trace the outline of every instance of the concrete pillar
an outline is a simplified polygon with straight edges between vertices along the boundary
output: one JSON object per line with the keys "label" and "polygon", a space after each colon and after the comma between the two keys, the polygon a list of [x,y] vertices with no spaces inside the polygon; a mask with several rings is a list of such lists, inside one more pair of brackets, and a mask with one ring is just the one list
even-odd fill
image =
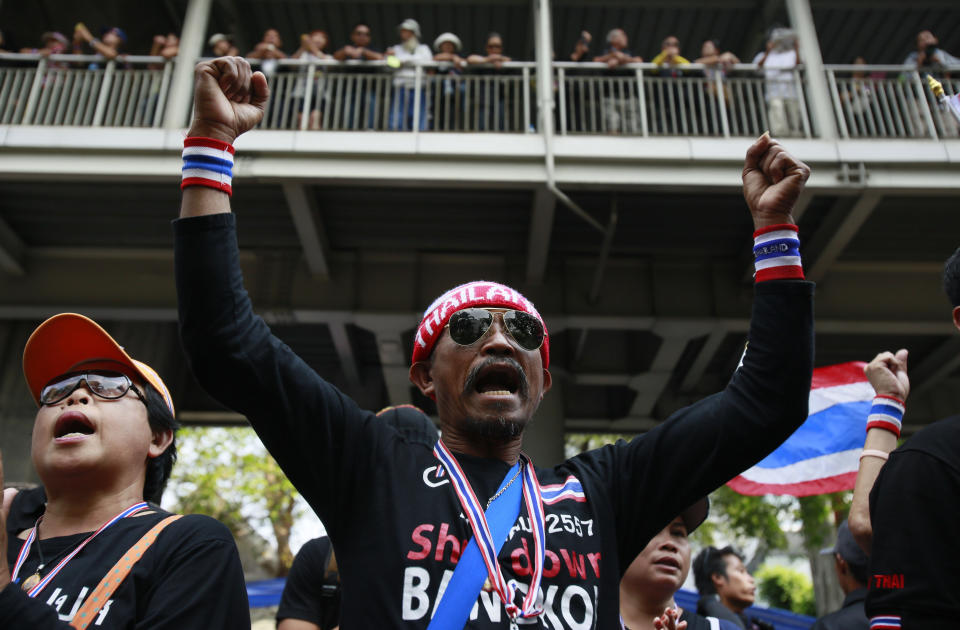
{"label": "concrete pillar", "polygon": [[188,110],[192,103],[193,81],[193,70],[197,61],[202,55],[212,0],[189,0],[184,19],[184,27],[180,37],[179,53],[176,59],[164,120],[164,129],[178,129],[186,126]]}
{"label": "concrete pillar", "polygon": [[805,67],[805,88],[809,97],[811,123],[817,136],[826,139],[834,139],[838,136],[822,58],[809,0],[786,0],[786,6],[791,24],[797,33],[801,60]]}
{"label": "concrete pillar", "polygon": [[533,460],[538,467],[551,467],[565,460],[564,451],[565,438],[564,427],[563,387],[560,378],[555,378],[551,389],[545,396],[531,423],[524,432],[523,449]]}
{"label": "concrete pillar", "polygon": [[[6,485],[38,482],[38,478],[33,468],[31,457],[31,445],[33,425],[37,412],[37,408],[28,391],[19,360],[28,336],[36,326],[36,322],[10,321],[0,325],[0,348],[3,348],[6,359],[0,363],[0,449],[3,455],[4,480]],[[16,356],[16,360],[9,359]]]}

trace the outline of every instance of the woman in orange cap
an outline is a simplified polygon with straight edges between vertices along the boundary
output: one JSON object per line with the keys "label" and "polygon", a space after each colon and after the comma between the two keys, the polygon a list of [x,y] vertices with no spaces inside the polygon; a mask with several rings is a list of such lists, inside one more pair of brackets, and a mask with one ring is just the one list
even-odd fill
{"label": "woman in orange cap", "polygon": [[64,313],[46,320],[33,332],[24,349],[23,368],[29,390],[39,407],[33,428],[31,456],[44,487],[24,492],[5,491],[0,521],[0,628],[174,628],[178,630],[249,627],[249,612],[239,555],[229,531],[214,519],[198,515],[179,517],[157,506],[176,457],[174,432],[177,426],[172,398],[159,375],[149,366],[130,357],[104,329],[83,315]]}

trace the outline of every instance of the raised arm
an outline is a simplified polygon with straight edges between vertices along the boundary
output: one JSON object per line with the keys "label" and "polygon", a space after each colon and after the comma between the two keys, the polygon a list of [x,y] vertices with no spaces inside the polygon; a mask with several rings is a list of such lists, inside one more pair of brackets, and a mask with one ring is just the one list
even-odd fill
{"label": "raised arm", "polygon": [[623,570],[642,549],[648,538],[680,511],[767,456],[806,419],[813,362],[813,285],[803,280],[792,210],[810,172],[808,167],[765,134],[747,152],[743,173],[743,192],[756,229],[754,250],[757,260],[756,288],[747,346],[740,365],[724,390],[681,410],[649,432],[630,441],[588,453],[577,459],[610,488],[616,520],[619,563]]}
{"label": "raised arm", "polygon": [[[848,521],[851,532],[865,553],[870,554],[873,532],[870,516],[869,495],[889,453],[897,448],[899,425],[879,417],[886,414],[876,414],[876,420],[872,410],[863,448]],[[910,385],[907,370],[908,350],[902,349],[896,353],[884,352],[879,354],[865,367],[865,372],[877,395],[874,402],[875,409],[880,410],[884,407],[886,412],[894,411],[898,402],[901,408],[909,395]]]}
{"label": "raised arm", "polygon": [[356,504],[347,504],[349,481],[368,471],[362,464],[377,456],[377,439],[384,434],[366,435],[384,423],[370,422],[374,414],[360,410],[354,402],[320,377],[256,316],[243,282],[234,222],[230,209],[232,149],[230,142],[260,121],[269,95],[264,75],[251,71],[248,61],[234,56],[198,64],[195,73],[195,110],[184,154],[184,187],[180,218],[175,224],[175,261],[181,341],[193,372],[206,391],[224,405],[246,416],[282,469],[321,516],[333,538],[340,519],[347,519]]}
{"label": "raised arm", "polygon": [[[269,93],[266,79],[262,72],[253,72],[248,62],[240,57],[225,57],[197,64],[195,71],[195,90],[194,115],[187,137],[205,137],[227,144],[232,144],[235,139],[255,126],[263,117]],[[230,197],[219,190],[203,186],[184,187],[180,214],[181,218],[231,212]]]}

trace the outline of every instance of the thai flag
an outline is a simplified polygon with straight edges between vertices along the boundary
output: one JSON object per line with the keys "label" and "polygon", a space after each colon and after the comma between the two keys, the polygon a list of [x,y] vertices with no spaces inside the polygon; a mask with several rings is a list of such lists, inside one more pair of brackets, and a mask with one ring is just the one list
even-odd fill
{"label": "thai flag", "polygon": [[804,496],[849,490],[854,487],[865,435],[867,419],[875,392],[864,376],[864,362],[852,362],[815,369],[813,373],[808,418],[781,446],[755,466],[728,482],[729,487],[742,494],[749,495],[770,494]]}

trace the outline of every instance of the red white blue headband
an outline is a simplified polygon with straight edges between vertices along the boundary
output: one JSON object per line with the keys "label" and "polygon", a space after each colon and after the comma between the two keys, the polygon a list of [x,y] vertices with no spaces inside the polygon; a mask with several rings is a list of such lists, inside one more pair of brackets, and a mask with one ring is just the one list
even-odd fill
{"label": "red white blue headband", "polygon": [[516,290],[500,283],[484,281],[474,281],[456,287],[448,291],[435,300],[426,310],[417,331],[412,356],[412,364],[428,359],[436,342],[440,337],[451,315],[458,310],[475,307],[491,307],[511,309],[525,312],[537,318],[544,327],[544,340],[540,350],[543,368],[547,370],[549,363],[549,337],[545,322],[532,303]]}

